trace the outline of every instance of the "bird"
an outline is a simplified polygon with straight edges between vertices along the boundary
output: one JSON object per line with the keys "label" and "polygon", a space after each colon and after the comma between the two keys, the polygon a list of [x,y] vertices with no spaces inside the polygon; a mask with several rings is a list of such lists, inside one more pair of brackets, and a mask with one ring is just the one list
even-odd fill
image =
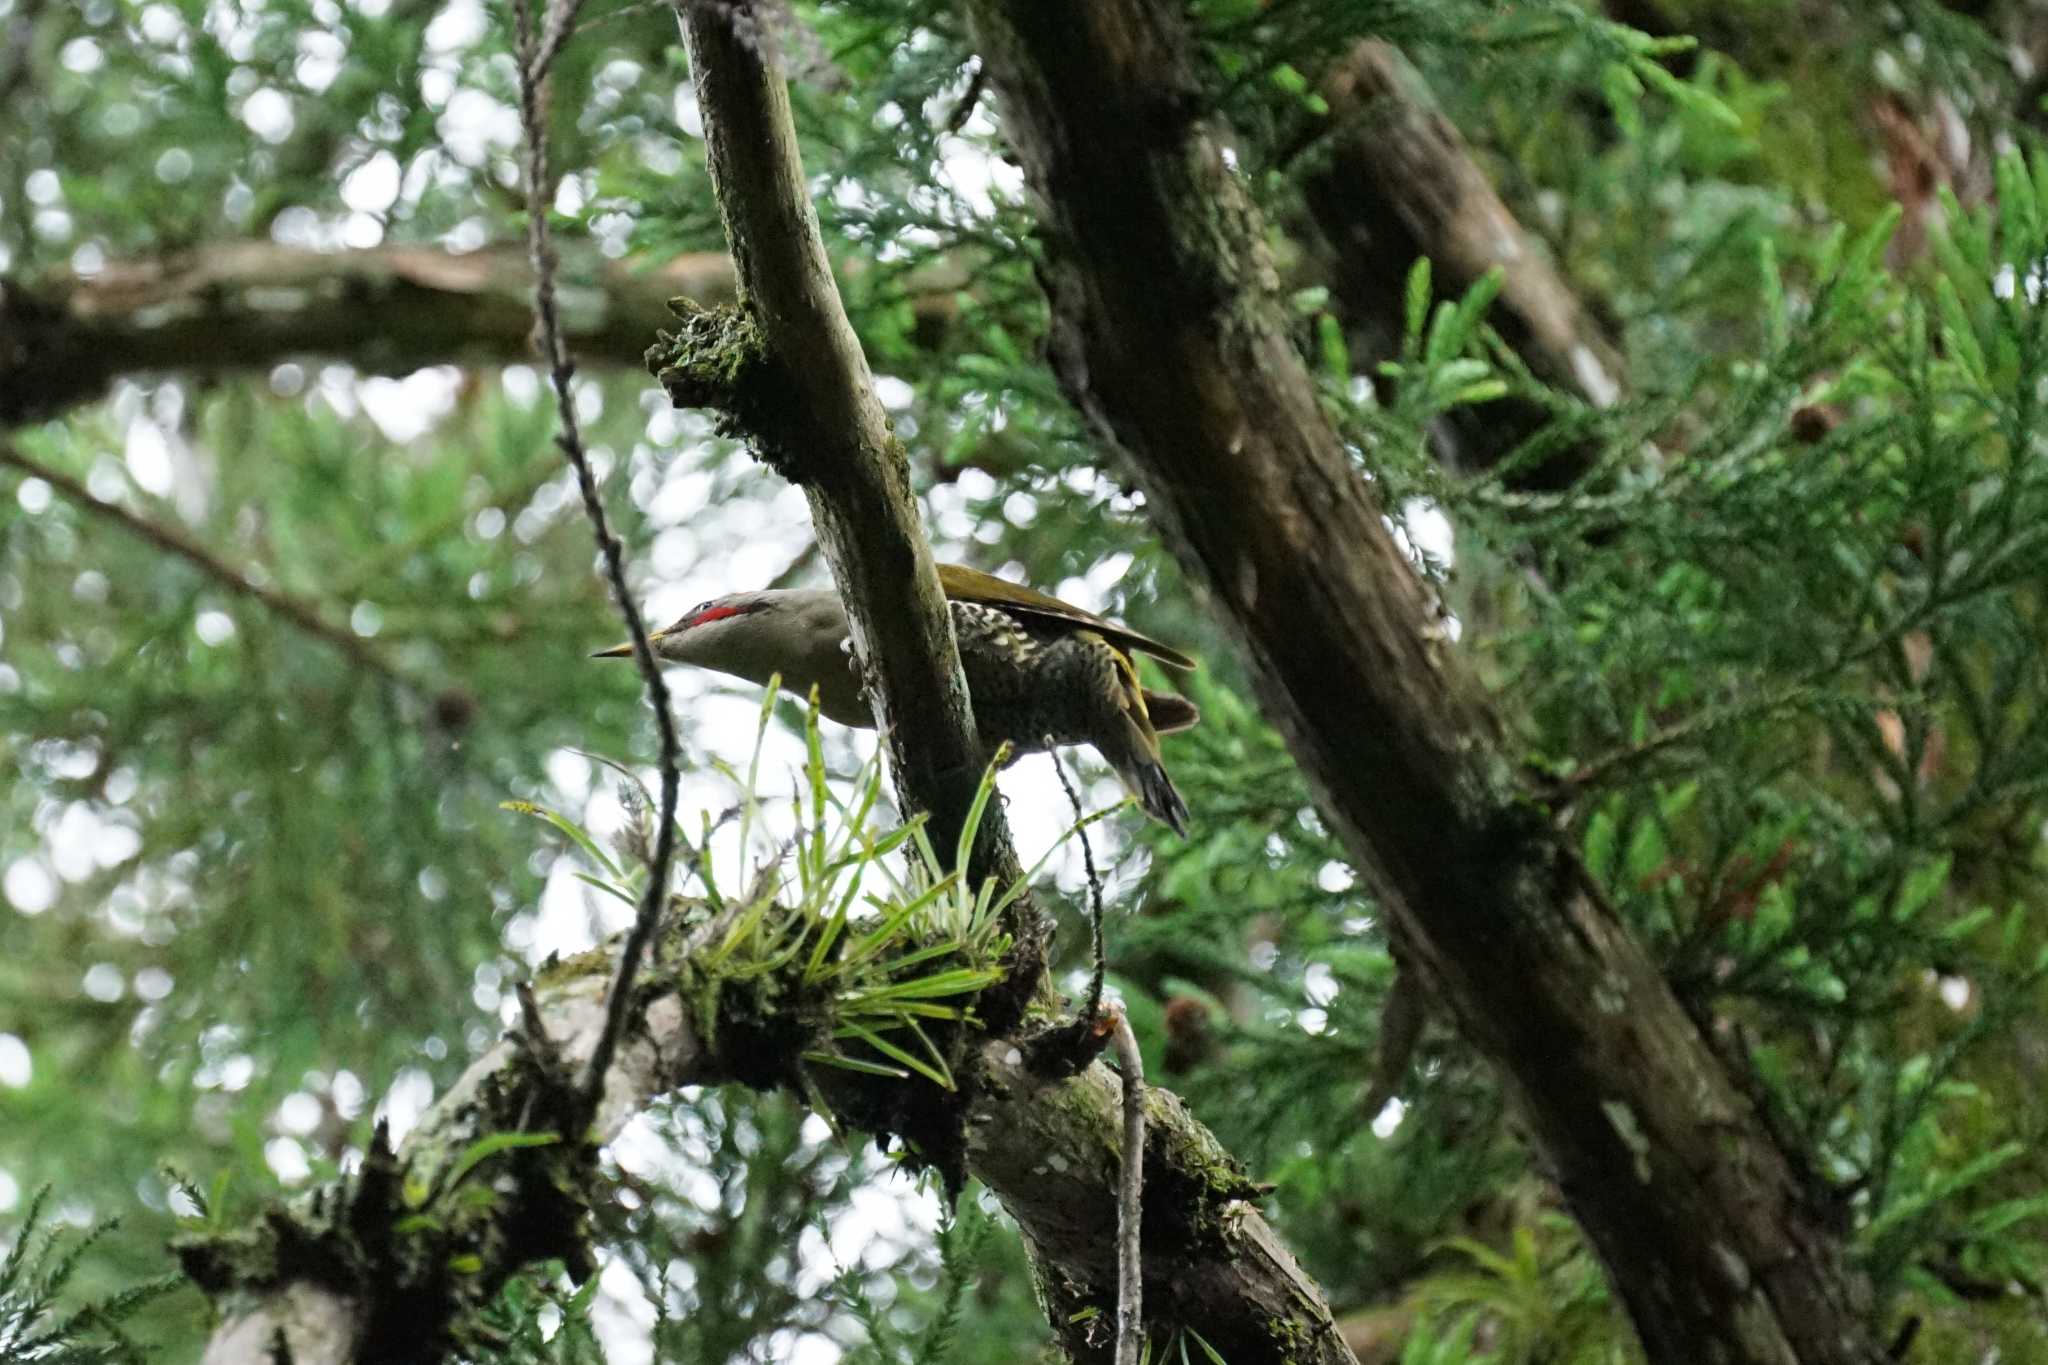
{"label": "bird", "polygon": [[[985,763],[1008,741],[1013,758],[1057,745],[1089,744],[1100,753],[1147,814],[1186,838],[1190,813],[1164,767],[1158,736],[1195,726],[1200,710],[1182,695],[1145,689],[1139,681],[1132,656],[1142,652],[1182,671],[1196,668],[1194,658],[1135,631],[1030,588],[961,565],[938,564],[938,578],[948,601]],[[835,589],[748,590],[702,602],[647,638],[655,654],[664,661],[695,665],[764,685],[777,676],[784,690],[802,699],[816,689],[820,714],[840,724],[872,728],[844,605]],[[631,642],[594,652],[599,659],[632,657]]]}

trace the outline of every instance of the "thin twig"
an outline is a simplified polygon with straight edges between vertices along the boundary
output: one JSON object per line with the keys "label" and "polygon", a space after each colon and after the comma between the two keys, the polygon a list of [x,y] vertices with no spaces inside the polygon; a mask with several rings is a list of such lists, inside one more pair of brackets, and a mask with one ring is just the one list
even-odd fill
{"label": "thin twig", "polygon": [[254,601],[311,636],[333,646],[355,664],[407,690],[417,692],[422,686],[402,673],[358,635],[325,619],[314,605],[257,582],[181,532],[138,515],[120,505],[97,497],[81,482],[30,457],[10,443],[0,442],[0,463],[48,483],[81,508],[117,524],[140,539],[192,565],[227,590]]}
{"label": "thin twig", "polygon": [[1105,1013],[1102,999],[1106,974],[1106,955],[1102,887],[1078,793],[1059,758],[1050,735],[1045,737],[1045,746],[1075,816],[1090,893],[1093,969],[1084,1018],[1099,1038],[1106,1030],[1117,1056],[1122,1077],[1123,1156],[1118,1195],[1118,1290],[1115,1365],[1139,1365],[1143,1346],[1142,1269],[1140,1228],[1145,1134],[1143,1065],[1138,1045],[1121,1004],[1112,1004]]}
{"label": "thin twig", "polygon": [[976,65],[965,90],[954,108],[949,114],[944,124],[945,132],[958,134],[974,113],[985,91],[988,78],[988,66],[976,58]]}
{"label": "thin twig", "polygon": [[34,31],[45,7],[44,0],[23,0],[16,8],[6,28],[6,42],[0,42],[0,107],[10,103],[32,73],[35,48],[33,41]]}
{"label": "thin twig", "polygon": [[554,259],[547,231],[549,184],[545,132],[545,85],[548,71],[568,37],[582,0],[549,0],[541,34],[535,34],[530,0],[513,0],[520,63],[520,112],[526,142],[529,249],[535,277],[534,307],[538,339],[547,362],[558,411],[560,448],[574,469],[614,603],[626,625],[655,718],[660,745],[661,805],[648,881],[607,995],[605,1021],[578,1089],[586,1112],[594,1112],[624,1025],[639,965],[667,904],[668,872],[674,849],[680,753],[666,684],[649,642],[645,624],[627,586],[620,543],[611,530],[579,430],[572,387],[574,370],[562,337],[555,296]]}
{"label": "thin twig", "polygon": [[1106,953],[1101,880],[1092,854],[1092,844],[1087,832],[1087,822],[1078,794],[1057,754],[1052,738],[1049,734],[1044,740],[1047,755],[1052,762],[1062,788],[1068,798],[1076,820],[1076,831],[1081,842],[1090,895],[1092,972],[1087,1002],[1082,1018],[1091,1021],[1097,1018],[1101,1009],[1106,973]]}
{"label": "thin twig", "polygon": [[1118,1191],[1118,1290],[1115,1365],[1139,1365],[1144,1341],[1142,1297],[1141,1221],[1144,1153],[1146,1134],[1143,1065],[1137,1040],[1120,1005],[1111,1006],[1111,1039],[1122,1077],[1123,1158]]}
{"label": "thin twig", "polygon": [[[584,0],[547,0],[541,33],[536,48],[531,29],[530,0],[513,0],[522,53],[522,117],[529,102],[538,111],[544,111],[546,96],[545,86],[553,65],[572,33]],[[539,148],[541,164],[545,170],[545,142]],[[529,139],[529,161],[535,148]]]}

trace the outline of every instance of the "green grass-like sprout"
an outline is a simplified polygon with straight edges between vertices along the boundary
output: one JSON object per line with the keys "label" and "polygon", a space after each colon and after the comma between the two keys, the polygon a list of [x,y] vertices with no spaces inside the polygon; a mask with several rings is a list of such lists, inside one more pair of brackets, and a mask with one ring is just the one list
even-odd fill
{"label": "green grass-like sprout", "polygon": [[[950,1091],[956,1084],[944,1051],[927,1031],[932,1024],[972,1022],[974,996],[1003,977],[1003,960],[1011,942],[1005,918],[1053,849],[1013,884],[971,883],[964,870],[1008,746],[986,770],[955,847],[942,856],[932,843],[923,814],[888,829],[879,826],[883,777],[879,750],[839,789],[827,778],[814,693],[805,724],[806,761],[793,799],[797,832],[751,877],[719,868],[707,852],[713,832],[729,822],[738,825],[738,860],[744,864],[770,799],[760,795],[761,752],[778,692],[772,680],[760,711],[752,756],[743,774],[714,759],[709,766],[739,789],[736,802],[720,816],[700,813],[696,839],[679,829],[678,888],[697,878],[708,915],[692,963],[729,981],[786,973],[807,992],[830,998],[834,1048],[806,1051],[806,1062],[901,1079],[916,1075]],[[575,874],[583,883],[635,905],[652,836],[653,805],[637,775],[609,759],[598,758],[621,774],[619,791],[631,823],[616,839],[617,859],[573,819],[527,801],[503,804],[547,821],[568,838],[596,870]],[[1110,807],[1078,820],[1052,848],[1117,809]]]}

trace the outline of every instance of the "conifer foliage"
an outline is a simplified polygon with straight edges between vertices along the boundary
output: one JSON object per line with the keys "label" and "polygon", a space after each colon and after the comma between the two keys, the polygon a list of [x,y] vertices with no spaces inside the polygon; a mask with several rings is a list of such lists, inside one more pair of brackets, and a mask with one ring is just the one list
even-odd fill
{"label": "conifer foliage", "polygon": [[[672,904],[628,1001],[620,1055],[690,1059],[577,1128],[558,1105],[568,1013],[633,918],[655,832],[654,730],[632,669],[585,656],[621,638],[528,325],[526,172],[513,12],[490,0],[0,0],[0,1349],[0,1363],[195,1359],[269,1292],[376,1289],[372,1340],[434,1359],[530,1362],[1109,1360],[1115,1331],[1116,1071],[1072,1045],[1091,967],[1090,875],[1104,902],[1108,978],[1146,1052],[1145,1340],[1151,1361],[1661,1362],[1692,1303],[1648,1298],[1555,1114],[1585,1113],[1620,1187],[1666,1178],[1661,1120],[1628,1095],[1545,1093],[1544,1042],[1487,1013],[1402,869],[1430,860],[1332,794],[1299,698],[1241,607],[1258,585],[1216,571],[1202,500],[1131,416],[1157,394],[1100,391],[1163,357],[1104,349],[1118,284],[1088,253],[1164,192],[1160,175],[1076,199],[1023,0],[703,0],[779,64],[827,257],[936,557],[1006,574],[1190,648],[1200,725],[1165,742],[1193,819],[1183,841],[1125,810],[1113,776],[1081,763],[1081,821],[1040,757],[930,814],[890,784],[876,740],[707,673],[670,673],[682,751]],[[1180,307],[1188,260],[1221,260],[1209,339],[1280,338],[1233,398],[1293,383],[1391,534],[1428,614],[1413,639],[1455,662],[1441,712],[1483,716],[1487,826],[1550,879],[1501,898],[1503,953],[1573,885],[1668,998],[1741,1126],[1776,1155],[1853,1353],[1818,1360],[2018,1361],[2048,1356],[2048,851],[2048,154],[2039,105],[2048,31],[2030,4],[1730,5],[1618,0],[1097,0],[1186,60],[1127,74],[1144,147],[1211,147],[1218,192],[1169,216],[1135,311]],[[640,365],[667,292],[733,320],[749,243],[729,243],[704,149],[708,123],[669,2],[534,3],[567,21],[544,105],[549,235],[580,436],[651,624],[726,591],[834,581],[787,461],[756,462],[761,409],[677,408]],[[1784,1279],[1702,1240],[1636,1250],[1694,1268],[1714,1303],[1800,1325]],[[984,821],[1012,830],[1024,877],[968,872]],[[1356,710],[1361,743],[1403,749],[1382,711]]]}

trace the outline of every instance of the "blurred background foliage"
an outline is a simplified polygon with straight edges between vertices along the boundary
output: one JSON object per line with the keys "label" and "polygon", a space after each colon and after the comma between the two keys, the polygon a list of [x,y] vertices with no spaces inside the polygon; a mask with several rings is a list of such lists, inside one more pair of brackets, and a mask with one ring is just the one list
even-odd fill
{"label": "blurred background foliage", "polygon": [[[1890,1325],[1915,1321],[1923,1360],[2044,1359],[2043,828],[2048,822],[2048,476],[2040,447],[2048,172],[2036,157],[2048,15],[2033,2],[1196,0],[1214,107],[1261,202],[1332,414],[1353,438],[1591,867],[1834,1201]],[[83,1303],[106,1351],[188,1358],[206,1323],[192,1289],[113,1298],[165,1271],[164,1236],[350,1165],[378,1115],[402,1128],[496,1031],[520,975],[619,926],[624,913],[572,879],[566,849],[499,803],[526,798],[615,826],[620,807],[586,753],[644,760],[650,736],[631,671],[585,659],[617,634],[532,369],[447,367],[386,378],[325,355],[214,373],[206,356],[7,439],[59,479],[0,474],[0,927],[0,1215],[20,1220],[45,1186],[44,1232],[114,1220],[62,1276],[0,1278],[0,1301],[48,1324]],[[793,7],[780,27],[826,237],[944,556],[1030,581],[1200,653],[1203,725],[1167,746],[1196,827],[1185,844],[1125,817],[1096,829],[1112,904],[1111,967],[1160,1077],[1274,1190],[1268,1207],[1370,1361],[1606,1362],[1633,1359],[1627,1329],[1485,1071],[1433,1024],[1393,1104],[1363,1110],[1393,964],[1378,917],[1200,599],[1163,554],[1138,495],[1064,402],[1046,366],[1028,209],[955,7],[918,0],[845,0]],[[454,251],[521,241],[507,12],[481,0],[0,0],[0,280],[30,287],[212,243],[258,240],[317,251],[404,242]],[[514,1286],[479,1335],[479,1359],[1010,1361],[1047,1341],[1016,1234],[972,1192],[955,1211],[782,1096],[681,1094],[622,1138],[596,1287],[540,1275]],[[1599,410],[1519,370],[1473,306],[1437,311],[1419,273],[1397,352],[1366,355],[1320,280],[1301,183],[1324,74],[1363,37],[1399,42],[1498,188],[1626,359],[1624,398]],[[647,0],[590,0],[555,77],[556,230],[625,260],[723,248],[671,14]],[[588,437],[653,616],[743,586],[825,581],[798,497],[631,371],[588,367],[578,382]],[[1534,401],[1599,457],[1579,488],[1553,497],[1435,461],[1436,424],[1505,393]],[[677,674],[690,812],[726,802],[713,762],[745,759],[756,699],[707,676]],[[1044,758],[1004,778],[1027,863],[1070,819]],[[1083,962],[1079,856],[1052,862],[1066,980]],[[176,532],[204,554],[175,554],[87,499]],[[801,716],[785,707],[770,765],[799,762]],[[849,774],[873,741],[835,731],[828,753]],[[1090,805],[1116,800],[1115,783],[1084,764]],[[282,616],[251,585],[305,605]]]}

